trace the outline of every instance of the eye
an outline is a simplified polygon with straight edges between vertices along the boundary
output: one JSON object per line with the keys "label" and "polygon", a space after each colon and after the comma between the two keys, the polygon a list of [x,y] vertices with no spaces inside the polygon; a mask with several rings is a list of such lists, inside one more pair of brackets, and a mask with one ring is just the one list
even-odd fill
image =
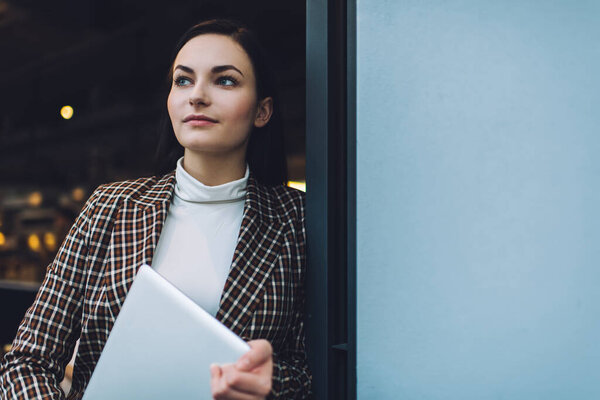
{"label": "eye", "polygon": [[191,80],[188,78],[184,76],[175,77],[173,81],[175,86],[188,86],[190,83],[191,85]]}
{"label": "eye", "polygon": [[236,86],[238,83],[235,78],[234,78],[230,76],[221,76],[217,78],[216,83],[218,85],[230,87]]}

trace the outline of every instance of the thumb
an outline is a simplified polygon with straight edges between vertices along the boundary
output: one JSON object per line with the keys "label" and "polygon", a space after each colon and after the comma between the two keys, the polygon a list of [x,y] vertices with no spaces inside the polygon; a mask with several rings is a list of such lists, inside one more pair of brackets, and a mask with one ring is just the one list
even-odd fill
{"label": "thumb", "polygon": [[222,374],[222,371],[219,365],[215,364],[211,364],[210,369],[211,377],[210,386],[211,384],[211,389],[213,393],[219,388],[219,382],[221,378]]}
{"label": "thumb", "polygon": [[272,345],[266,340],[261,339],[247,342],[251,349],[240,358],[236,364],[236,368],[241,371],[250,371],[259,366],[272,359]]}

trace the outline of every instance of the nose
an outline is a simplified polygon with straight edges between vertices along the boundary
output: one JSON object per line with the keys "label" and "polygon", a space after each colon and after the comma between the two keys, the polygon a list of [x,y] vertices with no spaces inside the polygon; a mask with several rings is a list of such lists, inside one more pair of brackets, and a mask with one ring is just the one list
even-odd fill
{"label": "nose", "polygon": [[203,105],[205,106],[210,104],[209,97],[205,87],[202,83],[198,82],[194,87],[194,89],[190,92],[189,101],[190,105],[195,106]]}

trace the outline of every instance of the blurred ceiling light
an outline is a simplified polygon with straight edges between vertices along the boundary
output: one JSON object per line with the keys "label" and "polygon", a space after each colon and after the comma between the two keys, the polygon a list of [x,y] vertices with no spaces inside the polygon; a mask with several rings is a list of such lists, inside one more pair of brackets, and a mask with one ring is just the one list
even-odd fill
{"label": "blurred ceiling light", "polygon": [[302,191],[305,192],[306,192],[306,182],[304,181],[288,181],[288,186]]}
{"label": "blurred ceiling light", "polygon": [[0,246],[2,246],[6,244],[6,239],[5,235],[1,232],[0,233]]}
{"label": "blurred ceiling light", "polygon": [[33,207],[38,207],[42,204],[43,198],[41,193],[36,191],[31,193],[28,198],[28,204]]}
{"label": "blurred ceiling light", "polygon": [[85,197],[85,192],[83,188],[79,187],[78,187],[74,189],[73,188],[72,194],[71,194],[74,201],[79,202],[83,201]]}
{"label": "blurred ceiling light", "polygon": [[68,105],[66,105],[61,108],[60,113],[62,117],[62,118],[67,120],[72,118],[74,111],[72,107]]}
{"label": "blurred ceiling light", "polygon": [[28,245],[30,249],[37,252],[41,249],[41,242],[39,237],[35,234],[30,234],[28,238]]}
{"label": "blurred ceiling light", "polygon": [[47,249],[51,251],[57,250],[56,249],[57,242],[56,237],[53,233],[49,232],[48,232],[44,234],[44,243]]}

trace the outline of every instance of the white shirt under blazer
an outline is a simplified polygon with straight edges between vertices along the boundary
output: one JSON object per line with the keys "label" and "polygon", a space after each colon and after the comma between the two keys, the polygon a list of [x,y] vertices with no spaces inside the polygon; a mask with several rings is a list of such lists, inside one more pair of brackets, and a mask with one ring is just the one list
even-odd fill
{"label": "white shirt under blazer", "polygon": [[153,258],[152,267],[175,286],[213,316],[217,313],[222,291],[231,266],[243,215],[244,202],[249,171],[247,166],[244,178],[215,186],[207,186],[190,175],[183,167],[183,157],[177,163],[174,193]]}

